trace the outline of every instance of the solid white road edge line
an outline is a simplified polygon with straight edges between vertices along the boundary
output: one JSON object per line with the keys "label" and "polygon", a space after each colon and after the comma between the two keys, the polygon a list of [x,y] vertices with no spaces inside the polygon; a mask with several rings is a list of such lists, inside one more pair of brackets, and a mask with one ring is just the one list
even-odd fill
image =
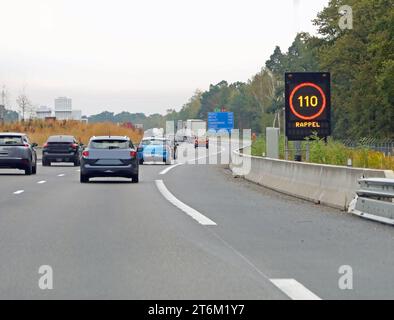
{"label": "solid white road edge line", "polygon": [[321,300],[321,298],[316,295],[300,283],[294,279],[270,279],[271,282],[293,300]]}
{"label": "solid white road edge line", "polygon": [[163,175],[170,171],[172,169],[180,165],[182,165],[182,163],[180,163],[172,165],[167,168],[163,170],[158,174]]}
{"label": "solid white road edge line", "polygon": [[161,194],[171,203],[201,224],[204,225],[217,225],[215,222],[205,216],[194,209],[185,204],[179,200],[172,194],[170,192],[166,187],[162,180],[156,180],[156,185]]}
{"label": "solid white road edge line", "polygon": [[17,190],[19,191],[15,191],[14,194],[16,195],[20,194],[24,192],[24,190]]}

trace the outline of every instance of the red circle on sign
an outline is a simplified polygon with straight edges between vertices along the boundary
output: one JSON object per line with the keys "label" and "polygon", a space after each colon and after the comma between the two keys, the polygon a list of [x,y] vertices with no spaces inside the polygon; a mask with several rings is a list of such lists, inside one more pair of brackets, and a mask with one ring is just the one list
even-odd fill
{"label": "red circle on sign", "polygon": [[[326,97],[322,89],[317,85],[313,83],[302,83],[295,87],[291,93],[289,100],[290,108],[294,115],[304,120],[312,120],[320,116],[323,112],[326,106]],[[305,116],[298,113],[295,109],[293,105],[293,98],[296,92],[303,87],[312,87],[318,90],[322,97],[323,102],[321,108],[318,113],[315,114],[311,116]]]}

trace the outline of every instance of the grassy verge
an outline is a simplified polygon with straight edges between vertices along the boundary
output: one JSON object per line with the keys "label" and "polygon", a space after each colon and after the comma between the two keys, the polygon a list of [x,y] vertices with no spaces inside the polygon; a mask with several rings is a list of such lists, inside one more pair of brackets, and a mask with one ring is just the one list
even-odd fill
{"label": "grassy verge", "polygon": [[[327,145],[322,139],[313,138],[308,142],[302,142],[302,157],[304,162],[306,158],[307,143],[309,144],[310,154],[309,162],[322,164],[343,165],[347,165],[348,158],[352,160],[353,167],[369,168],[378,169],[394,170],[394,156],[385,156],[384,153],[372,150],[366,147],[349,148],[340,142],[328,139]],[[265,137],[259,137],[252,143],[252,155],[261,156],[266,152],[266,148]],[[284,137],[281,135],[280,142],[280,158],[285,159],[284,141]],[[294,146],[292,142],[289,142],[289,159],[294,159]]]}

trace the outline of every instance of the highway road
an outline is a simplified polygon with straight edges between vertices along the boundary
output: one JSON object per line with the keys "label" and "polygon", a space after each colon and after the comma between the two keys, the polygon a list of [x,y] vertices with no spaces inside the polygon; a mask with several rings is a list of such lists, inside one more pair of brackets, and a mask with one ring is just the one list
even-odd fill
{"label": "highway road", "polygon": [[[14,170],[0,170],[0,299],[260,299],[394,299],[394,231],[391,227],[368,221],[329,208],[286,196],[234,177],[223,165],[194,165],[183,163],[176,166],[146,165],[140,167],[140,184],[130,184],[124,179],[98,179],[88,184],[80,184],[78,168],[66,165],[39,167],[37,176],[25,176]],[[41,290],[37,284],[41,276],[37,270],[43,265],[50,265],[53,271],[53,290]],[[341,275],[338,271],[342,265],[351,265],[353,273],[353,289],[341,290],[338,283]]]}

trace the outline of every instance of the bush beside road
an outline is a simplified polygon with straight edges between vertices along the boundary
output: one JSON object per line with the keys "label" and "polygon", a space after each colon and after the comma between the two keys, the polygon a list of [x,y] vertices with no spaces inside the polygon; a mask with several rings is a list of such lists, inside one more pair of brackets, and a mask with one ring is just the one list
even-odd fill
{"label": "bush beside road", "polygon": [[[338,141],[332,139],[328,139],[327,144],[321,139],[312,139],[309,141],[310,151],[310,155],[309,162],[313,163],[346,166],[348,163],[348,159],[352,159],[352,167],[389,170],[394,170],[394,155],[385,155],[384,153],[373,150],[367,146],[362,146],[351,148]],[[266,151],[265,137],[259,137],[253,142],[251,152],[255,156],[262,156]],[[280,158],[285,159],[284,140],[284,136],[281,136],[280,141]],[[289,142],[289,160],[294,160],[294,146],[293,142]],[[302,147],[303,161],[305,161],[306,142],[302,142]]]}

